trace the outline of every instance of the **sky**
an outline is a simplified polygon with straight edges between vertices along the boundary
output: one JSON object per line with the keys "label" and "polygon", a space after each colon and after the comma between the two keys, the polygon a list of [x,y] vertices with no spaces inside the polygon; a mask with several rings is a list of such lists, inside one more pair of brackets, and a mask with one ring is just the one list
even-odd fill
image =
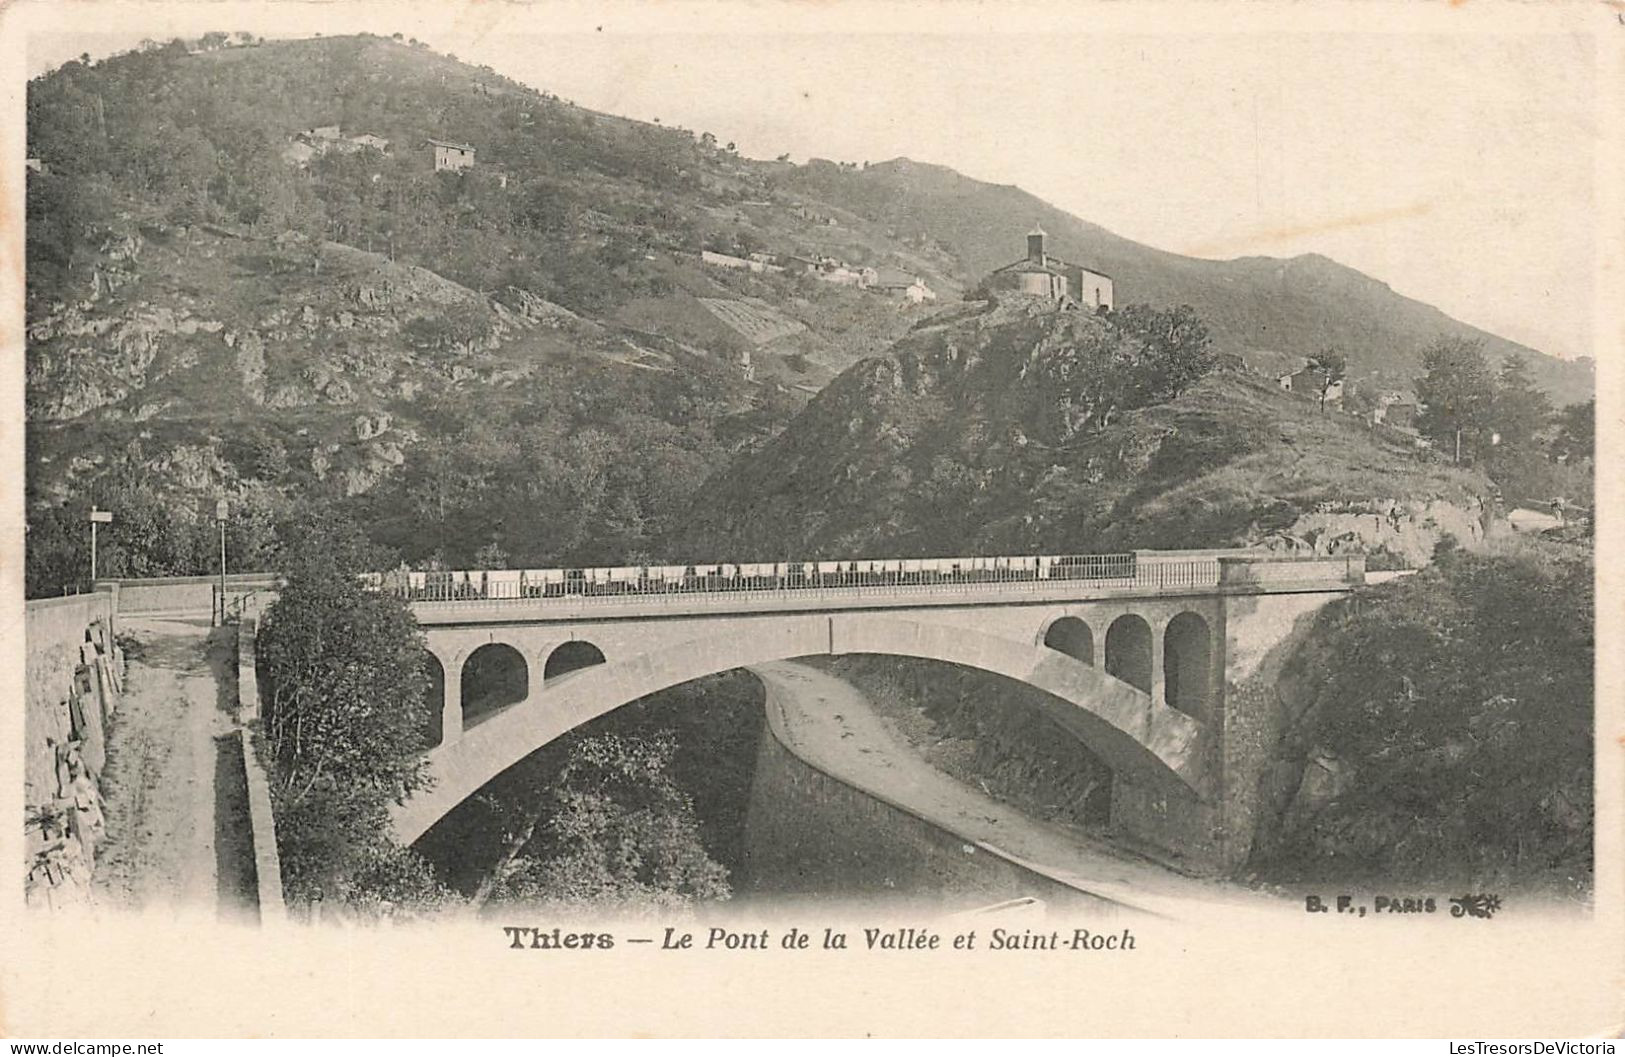
{"label": "sky", "polygon": [[[1187,33],[1094,6],[990,8],[981,4],[873,7],[858,21],[850,5],[737,3],[690,6],[687,20],[671,20],[671,6],[487,4],[456,5],[410,19],[400,6],[326,5],[297,31],[403,33],[589,108],[714,133],[749,156],[879,161],[900,156],[949,166],[975,178],[1019,186],[1088,221],[1149,245],[1202,258],[1322,253],[1468,322],[1562,357],[1592,354],[1596,238],[1594,61],[1589,37],[1572,33],[1350,32],[1345,19],[1302,33],[1254,32],[1264,26],[1211,22]],[[97,54],[128,46],[132,38],[100,18],[96,36],[37,34],[31,39],[31,73],[85,49]],[[136,38],[217,28],[289,33],[289,19],[187,13],[169,26],[146,18]]]}

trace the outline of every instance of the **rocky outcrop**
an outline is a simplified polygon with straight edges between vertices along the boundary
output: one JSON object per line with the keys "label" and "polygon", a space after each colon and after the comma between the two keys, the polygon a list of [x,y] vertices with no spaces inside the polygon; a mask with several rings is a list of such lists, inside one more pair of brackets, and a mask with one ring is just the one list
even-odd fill
{"label": "rocky outcrop", "polygon": [[28,388],[30,417],[45,420],[71,419],[125,399],[168,373],[194,366],[198,361],[197,348],[181,339],[220,334],[226,329],[221,321],[201,318],[168,306],[138,302],[113,315],[97,313],[94,302],[81,302],[34,322],[28,328]]}
{"label": "rocky outcrop", "polygon": [[1387,554],[1395,556],[1405,567],[1418,568],[1429,563],[1436,547],[1446,536],[1469,550],[1483,543],[1487,534],[1489,513],[1481,499],[1464,503],[1438,499],[1377,498],[1357,503],[1322,503],[1316,511],[1302,515],[1284,534],[1255,541],[1270,550],[1302,550],[1317,554]]}

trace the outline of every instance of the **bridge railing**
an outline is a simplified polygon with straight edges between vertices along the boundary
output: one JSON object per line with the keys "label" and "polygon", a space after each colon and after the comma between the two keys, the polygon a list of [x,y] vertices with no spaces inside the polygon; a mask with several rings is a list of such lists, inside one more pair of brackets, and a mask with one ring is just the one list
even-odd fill
{"label": "bridge railing", "polygon": [[412,602],[492,603],[513,601],[610,602],[635,598],[654,602],[710,596],[720,600],[740,596],[866,596],[972,590],[1003,591],[1038,590],[1063,582],[1106,590],[1162,590],[1213,587],[1219,583],[1220,565],[1215,556],[1144,561],[1131,554],[1045,558],[776,563],[700,566],[659,566],[577,570],[472,570],[376,573],[367,576],[369,585]]}

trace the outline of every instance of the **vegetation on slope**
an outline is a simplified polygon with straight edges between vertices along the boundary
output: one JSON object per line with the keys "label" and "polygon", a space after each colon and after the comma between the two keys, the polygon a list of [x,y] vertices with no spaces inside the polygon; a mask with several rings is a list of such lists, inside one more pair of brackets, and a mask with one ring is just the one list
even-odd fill
{"label": "vegetation on slope", "polygon": [[1284,392],[1233,362],[1199,356],[1160,383],[1158,363],[1176,352],[1157,352],[1154,321],[1177,323],[1169,350],[1203,348],[1202,324],[1189,314],[1130,308],[1099,316],[1060,311],[1018,299],[1006,304],[969,306],[932,318],[883,356],[860,363],[827,388],[770,443],[743,455],[708,484],[686,530],[687,548],[705,544],[748,557],[1111,551],[1250,544],[1267,541],[1316,511],[1363,509],[1376,498],[1446,502],[1470,509],[1489,488],[1478,474],[1443,465],[1402,438]]}
{"label": "vegetation on slope", "polygon": [[1274,832],[1265,831],[1252,867],[1265,877],[1280,879],[1362,878],[1547,884],[1572,891],[1589,887],[1593,830],[1594,602],[1592,557],[1587,549],[1554,543],[1514,541],[1482,555],[1448,550],[1427,571],[1355,594],[1326,608],[1284,672],[1290,716],[1279,754],[1330,774],[1317,788],[1306,780],[1278,789]]}
{"label": "vegetation on slope", "polygon": [[417,846],[448,883],[480,905],[512,903],[576,909],[588,904],[636,909],[729,899],[731,876],[742,862],[745,812],[763,717],[760,683],[747,672],[735,671],[689,683],[625,706],[548,744],[499,776],[430,831]]}

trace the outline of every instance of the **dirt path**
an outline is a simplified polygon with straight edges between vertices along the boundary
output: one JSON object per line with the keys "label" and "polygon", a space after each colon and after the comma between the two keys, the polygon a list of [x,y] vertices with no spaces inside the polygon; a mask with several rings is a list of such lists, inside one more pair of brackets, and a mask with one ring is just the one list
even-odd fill
{"label": "dirt path", "polygon": [[886,722],[857,688],[834,676],[791,661],[752,666],[768,688],[768,708],[777,710],[791,747],[808,762],[845,782],[905,809],[963,838],[980,842],[1021,864],[1089,892],[1155,913],[1176,917],[1189,916],[1195,904],[1223,903],[1234,908],[1269,909],[1274,901],[1235,886],[1187,877],[1126,853],[1083,838],[1072,829],[1032,818],[935,768],[887,729]]}
{"label": "dirt path", "polygon": [[163,909],[189,916],[205,913],[235,920],[254,919],[252,859],[246,846],[246,790],[232,715],[236,704],[235,629],[210,629],[207,620],[169,619],[128,620],[119,630],[137,643],[127,650],[128,668],[124,694],[108,737],[108,760],[103,777],[108,835],[95,880],[99,900],[134,909]]}

